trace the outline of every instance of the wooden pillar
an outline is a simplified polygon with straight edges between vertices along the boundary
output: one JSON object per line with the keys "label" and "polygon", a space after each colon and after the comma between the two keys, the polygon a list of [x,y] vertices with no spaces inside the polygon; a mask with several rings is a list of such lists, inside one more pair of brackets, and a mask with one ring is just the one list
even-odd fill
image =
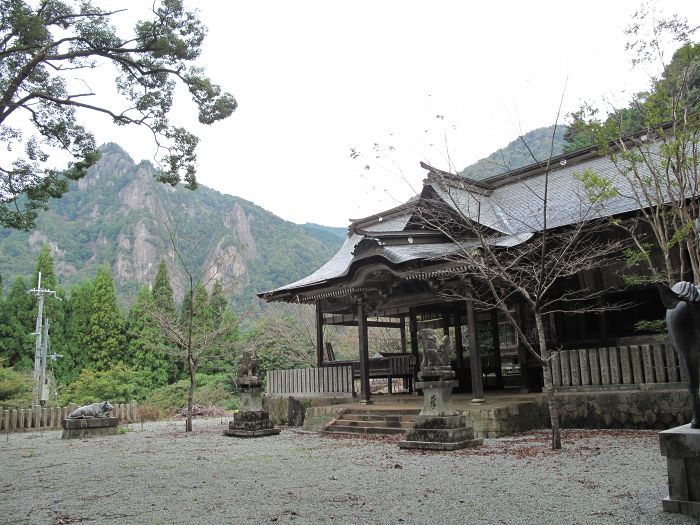
{"label": "wooden pillar", "polygon": [[401,348],[403,353],[407,353],[407,348],[406,327],[405,325],[406,321],[406,317],[401,315],[400,320],[400,332]]}
{"label": "wooden pillar", "polygon": [[472,394],[473,396],[472,403],[481,403],[485,402],[483,384],[483,377],[481,363],[481,358],[478,337],[477,325],[474,310],[473,301],[467,298],[466,302],[467,324],[469,332],[470,360],[472,387]]}
{"label": "wooden pillar", "polygon": [[323,366],[323,343],[324,345],[323,336],[323,314],[321,306],[321,300],[317,299],[315,304],[316,308],[316,361],[319,368]]}
{"label": "wooden pillar", "polygon": [[361,388],[360,403],[368,404],[372,403],[370,396],[369,371],[368,338],[367,318],[364,304],[362,300],[358,300],[357,305],[358,334],[359,342],[360,380]]}
{"label": "wooden pillar", "polygon": [[443,324],[443,335],[449,335],[450,321],[450,312],[447,310],[443,310],[442,315],[443,321],[442,326]]}
{"label": "wooden pillar", "polygon": [[459,320],[459,315],[457,315],[455,325],[455,339],[456,361],[456,365],[458,369],[465,369],[463,351],[464,349],[462,339],[462,326]]}
{"label": "wooden pillar", "polygon": [[502,369],[499,330],[498,317],[498,313],[496,309],[491,309],[491,320],[492,336],[493,346],[496,363],[496,375],[498,388],[503,388]]}
{"label": "wooden pillar", "polygon": [[417,381],[417,374],[420,369],[420,360],[418,340],[418,329],[417,318],[414,308],[409,308],[409,327],[411,342],[411,352],[414,357],[414,373],[408,390],[412,393],[417,393],[414,386]]}

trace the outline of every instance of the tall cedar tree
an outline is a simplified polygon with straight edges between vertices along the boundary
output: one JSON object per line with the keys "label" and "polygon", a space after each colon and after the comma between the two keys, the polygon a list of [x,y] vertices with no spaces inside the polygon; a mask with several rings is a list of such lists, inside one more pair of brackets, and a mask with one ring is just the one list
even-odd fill
{"label": "tall cedar tree", "polygon": [[91,301],[91,307],[88,330],[85,334],[84,341],[88,355],[90,368],[97,370],[108,370],[113,363],[123,362],[126,356],[126,343],[124,322],[118,306],[112,275],[107,265],[103,265],[98,271],[94,280]]}
{"label": "tall cedar tree", "polygon": [[128,353],[127,364],[136,370],[140,370],[144,389],[150,390],[167,384],[171,362],[165,352],[165,339],[153,316],[154,306],[154,299],[146,285],[139,292],[135,302],[128,313],[127,322]]}
{"label": "tall cedar tree", "polygon": [[166,263],[164,260],[160,260],[152,289],[152,294],[155,306],[161,311],[175,315],[175,306],[173,290],[171,285]]}
{"label": "tall cedar tree", "polygon": [[[57,198],[67,191],[69,181],[80,179],[99,157],[93,135],[80,124],[78,109],[100,115],[119,125],[143,126],[153,135],[162,169],[158,180],[174,185],[184,179],[188,189],[197,187],[195,172],[197,137],[183,128],[172,125],[168,119],[177,85],[184,86],[198,109],[199,122],[207,125],[229,117],[237,107],[235,99],[206,77],[203,69],[193,64],[199,56],[206,31],[195,12],[185,11],[182,0],[161,0],[152,6],[153,19],[137,21],[133,33],[117,33],[118,16],[122,10],[105,11],[86,0],[0,0],[0,137],[12,153],[0,166],[0,226],[31,230],[39,210],[45,209],[50,198]],[[98,98],[91,88],[90,76],[97,68],[105,74],[114,76],[118,97]],[[60,150],[74,159],[62,168],[51,162],[52,154]],[[37,134],[32,136],[25,130],[29,127]]]}
{"label": "tall cedar tree", "polygon": [[84,343],[85,335],[89,332],[90,322],[91,306],[93,299],[93,280],[87,280],[71,288],[69,298],[65,301],[64,310],[64,320],[61,325],[53,324],[58,333],[52,337],[52,348],[57,353],[64,356],[54,364],[56,379],[59,384],[66,385],[76,380],[83,369],[89,368],[91,358],[88,348]]}
{"label": "tall cedar tree", "polygon": [[35,316],[32,315],[33,307],[32,297],[27,293],[28,287],[23,277],[17,277],[10,287],[7,297],[2,301],[2,310],[0,314],[0,358],[4,360],[4,366],[14,366],[19,369],[32,370],[34,359],[34,337],[31,335],[35,327]]}

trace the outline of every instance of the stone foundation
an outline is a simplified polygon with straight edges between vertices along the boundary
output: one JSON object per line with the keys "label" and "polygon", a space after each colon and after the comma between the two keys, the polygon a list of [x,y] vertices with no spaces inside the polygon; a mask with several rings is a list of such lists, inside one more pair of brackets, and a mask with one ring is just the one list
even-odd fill
{"label": "stone foundation", "polygon": [[429,415],[418,415],[415,419],[414,428],[408,430],[405,440],[398,443],[400,448],[409,449],[448,450],[454,450],[481,445],[484,439],[474,438],[473,425],[462,415],[445,415],[441,416]]}
{"label": "stone foundation", "polygon": [[226,436],[240,437],[257,437],[280,434],[280,430],[275,428],[273,424],[269,419],[269,415],[266,411],[261,410],[257,411],[242,411],[235,414],[233,420],[229,424],[229,428],[223,431]]}
{"label": "stone foundation", "polygon": [[413,428],[407,430],[406,439],[398,443],[399,447],[405,449],[446,450],[454,450],[481,445],[483,439],[475,439],[473,427],[470,421],[463,415],[454,410],[451,400],[453,388],[457,386],[458,382],[449,378],[454,376],[453,372],[449,371],[444,374],[446,379],[429,380],[416,383],[416,388],[423,390],[424,406],[420,413],[415,419]]}
{"label": "stone foundation", "polygon": [[77,418],[73,419],[69,418],[64,419],[62,424],[63,428],[62,439],[80,439],[110,435],[117,435],[119,426],[118,425],[119,419],[115,417],[103,417],[101,418]]}
{"label": "stone foundation", "polygon": [[668,512],[680,513],[700,518],[700,429],[692,429],[689,424],[667,430],[659,434],[661,454],[667,458],[669,496],[662,500],[663,509]]}
{"label": "stone foundation", "polygon": [[[662,388],[658,385],[654,385],[658,388],[650,388],[630,390],[586,392],[557,392],[561,424],[562,428],[616,428],[639,429],[666,429],[687,423],[692,416],[687,388]],[[541,402],[546,411],[546,402],[543,397]]]}

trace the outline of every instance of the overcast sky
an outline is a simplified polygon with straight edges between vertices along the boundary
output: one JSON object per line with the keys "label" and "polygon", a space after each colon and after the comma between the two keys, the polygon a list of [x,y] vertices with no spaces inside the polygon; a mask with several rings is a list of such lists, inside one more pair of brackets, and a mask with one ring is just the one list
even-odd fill
{"label": "overcast sky", "polygon": [[[460,169],[512,141],[520,132],[553,124],[563,92],[565,114],[585,100],[599,101],[604,97],[621,105],[629,94],[646,88],[653,70],[631,69],[624,31],[641,2],[628,0],[575,2],[553,1],[360,1],[349,2],[289,0],[245,2],[189,0],[186,5],[199,8],[209,31],[201,61],[211,78],[236,96],[240,108],[227,120],[209,127],[192,126],[200,137],[198,178],[200,182],[219,191],[248,199],[287,220],[346,227],[348,219],[363,217],[404,202],[418,189],[425,174],[418,162],[426,161],[438,167]],[[103,123],[95,131],[99,141],[116,141],[137,160],[153,157],[153,147],[147,136],[128,130],[117,131]],[[696,24],[700,19],[700,1],[667,0],[661,3],[665,14],[680,13]],[[183,101],[175,118],[188,122],[195,110]],[[350,159],[351,147],[364,154],[360,159]],[[379,145],[379,160],[372,149],[375,142]],[[111,2],[120,7],[137,3]]]}

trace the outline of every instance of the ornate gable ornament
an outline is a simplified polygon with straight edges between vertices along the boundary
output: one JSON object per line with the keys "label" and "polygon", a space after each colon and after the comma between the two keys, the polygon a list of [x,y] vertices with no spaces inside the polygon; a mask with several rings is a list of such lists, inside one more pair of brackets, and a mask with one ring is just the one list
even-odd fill
{"label": "ornate gable ornament", "polygon": [[355,257],[364,256],[370,254],[377,254],[381,253],[385,244],[379,239],[375,237],[365,237],[357,243],[352,252],[352,255]]}

